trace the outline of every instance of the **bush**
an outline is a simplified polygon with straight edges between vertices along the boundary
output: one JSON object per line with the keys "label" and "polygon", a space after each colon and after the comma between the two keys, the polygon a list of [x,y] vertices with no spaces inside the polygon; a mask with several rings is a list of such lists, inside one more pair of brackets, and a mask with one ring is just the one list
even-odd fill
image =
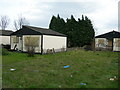
{"label": "bush", "polygon": [[27,54],[28,52],[28,57],[34,57],[35,51],[35,47],[28,47]]}
{"label": "bush", "polygon": [[2,45],[2,47],[8,50],[10,50],[10,45]]}
{"label": "bush", "polygon": [[92,50],[92,49],[91,45],[85,45],[84,48],[86,51],[91,50]]}
{"label": "bush", "polygon": [[3,48],[1,49],[0,50],[0,55],[8,55],[9,53],[7,49]]}

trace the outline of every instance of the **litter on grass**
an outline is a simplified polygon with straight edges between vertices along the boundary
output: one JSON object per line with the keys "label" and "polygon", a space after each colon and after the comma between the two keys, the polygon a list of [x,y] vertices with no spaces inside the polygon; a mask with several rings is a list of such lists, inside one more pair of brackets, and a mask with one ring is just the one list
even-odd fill
{"label": "litter on grass", "polygon": [[114,81],[114,78],[110,78],[110,81]]}
{"label": "litter on grass", "polygon": [[71,65],[68,65],[64,66],[64,68],[69,68],[70,66]]}
{"label": "litter on grass", "polygon": [[116,75],[115,77],[114,75],[114,79],[117,79]]}
{"label": "litter on grass", "polygon": [[112,77],[108,80],[112,81],[117,80],[117,77],[115,76],[113,77]]}
{"label": "litter on grass", "polygon": [[59,85],[59,88],[61,88],[61,85]]}
{"label": "litter on grass", "polygon": [[17,69],[10,69],[10,71],[15,71]]}
{"label": "litter on grass", "polygon": [[80,85],[86,85],[86,83],[80,83]]}
{"label": "litter on grass", "polygon": [[71,74],[70,77],[73,77]]}

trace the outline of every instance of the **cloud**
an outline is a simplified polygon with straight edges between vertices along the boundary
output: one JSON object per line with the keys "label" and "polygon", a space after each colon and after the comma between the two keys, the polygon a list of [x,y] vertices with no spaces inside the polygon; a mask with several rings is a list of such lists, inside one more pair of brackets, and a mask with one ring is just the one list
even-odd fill
{"label": "cloud", "polygon": [[8,28],[14,29],[13,27],[13,23],[14,19],[17,19],[21,14],[24,18],[25,17],[32,23],[30,24],[34,24],[31,22],[36,20],[36,23],[38,19],[39,21],[40,22],[45,19],[47,18],[45,16],[47,15],[46,11],[47,13],[49,8],[50,9],[51,8],[49,4],[45,4],[44,2],[39,2],[39,0],[29,0],[29,3],[28,0],[1,0],[0,3],[0,7],[1,15],[0,13],[1,17],[2,15],[6,15],[10,17],[11,21],[11,23]]}
{"label": "cloud", "polygon": [[98,29],[99,34],[102,33],[104,33],[110,31],[114,29],[115,30],[117,30],[118,22],[118,2],[117,1],[119,0],[113,1],[115,0],[109,0],[109,3],[108,0],[105,1],[101,0],[100,7],[101,5],[101,9],[95,12],[87,13],[87,17],[88,16],[93,20],[94,20],[95,25]]}
{"label": "cloud", "polygon": [[1,11],[0,15],[6,15],[10,17],[11,21],[11,23],[8,28],[13,29],[13,20],[18,18],[19,15],[22,14],[22,16],[26,17],[26,19],[28,19],[31,25],[44,27],[48,27],[50,20],[53,14],[54,15],[61,14],[59,15],[65,19],[68,18],[70,18],[71,13],[72,14],[74,15],[76,19],[81,17],[82,14],[87,15],[93,22],[95,28],[97,28],[98,35],[99,34],[104,33],[110,31],[114,29],[117,30],[118,20],[118,1],[120,0],[28,0],[0,0],[0,11]]}

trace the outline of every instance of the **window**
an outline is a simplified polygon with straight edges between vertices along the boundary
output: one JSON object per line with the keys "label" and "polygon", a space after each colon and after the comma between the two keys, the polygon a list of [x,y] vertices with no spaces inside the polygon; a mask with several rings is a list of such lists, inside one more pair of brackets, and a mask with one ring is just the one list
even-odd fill
{"label": "window", "polygon": [[39,37],[26,37],[25,36],[24,41],[25,46],[30,46],[39,47]]}
{"label": "window", "polygon": [[120,47],[120,40],[118,40],[120,39],[116,40],[116,47]]}
{"label": "window", "polygon": [[11,37],[13,38],[13,43],[18,43],[19,41],[19,37],[15,36]]}
{"label": "window", "polygon": [[106,46],[104,42],[104,39],[99,39],[98,42],[99,47],[105,47]]}

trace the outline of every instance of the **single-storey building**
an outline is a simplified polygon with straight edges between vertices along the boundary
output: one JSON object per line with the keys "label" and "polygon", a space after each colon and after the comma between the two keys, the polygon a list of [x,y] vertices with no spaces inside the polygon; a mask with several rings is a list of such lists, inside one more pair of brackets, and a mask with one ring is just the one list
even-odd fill
{"label": "single-storey building", "polygon": [[8,30],[0,30],[0,45],[10,45],[10,36],[13,32],[14,31]]}
{"label": "single-storey building", "polygon": [[102,50],[100,49],[106,50],[119,51],[120,51],[120,32],[116,31],[112,31],[101,35],[96,36],[95,39],[95,48],[98,50]]}
{"label": "single-storey building", "polygon": [[35,49],[35,53],[40,53],[42,54],[51,52],[55,52],[66,51],[67,45],[67,39],[66,35],[62,34],[52,30],[43,28],[36,27],[30,26],[23,26],[22,29],[19,30],[11,34],[11,50],[14,50],[12,49],[25,52],[29,51],[28,50],[28,48],[33,48]]}

